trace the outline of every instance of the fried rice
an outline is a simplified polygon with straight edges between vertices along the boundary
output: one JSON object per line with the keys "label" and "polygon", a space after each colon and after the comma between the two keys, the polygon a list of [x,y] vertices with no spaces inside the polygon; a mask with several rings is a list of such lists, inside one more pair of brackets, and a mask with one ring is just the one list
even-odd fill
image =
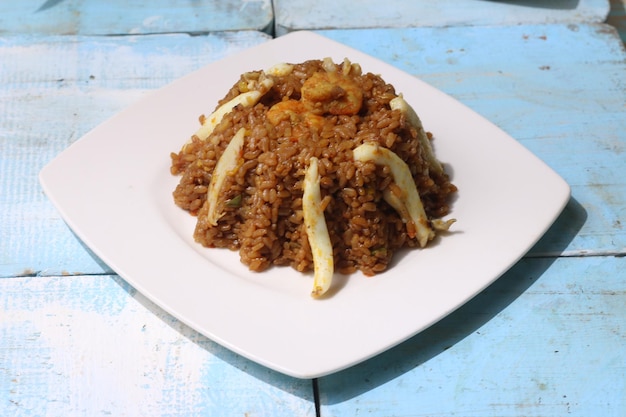
{"label": "fried rice", "polygon": [[[341,273],[361,272],[372,276],[387,268],[395,252],[402,248],[419,248],[420,243],[407,227],[407,220],[385,200],[385,190],[391,190],[402,196],[389,166],[355,160],[353,152],[360,144],[373,143],[397,154],[408,167],[429,222],[449,214],[451,197],[457,190],[444,170],[433,168],[419,135],[432,136],[419,124],[409,123],[407,115],[389,104],[399,94],[378,75],[363,72],[359,65],[346,61],[336,64],[326,59],[285,65],[274,71],[252,71],[244,73],[216,105],[217,109],[239,96],[257,88],[261,96],[254,105],[239,104],[224,114],[206,139],[194,134],[178,153],[171,153],[171,174],[181,176],[173,195],[175,204],[198,218],[193,238],[207,248],[226,248],[239,252],[241,261],[253,271],[262,271],[273,265],[291,266],[298,271],[314,270],[311,246],[304,223],[303,204],[303,181],[312,157],[317,159],[322,210],[330,239],[335,270]],[[230,169],[218,191],[219,218],[214,222],[209,219],[210,202],[207,196],[216,165],[230,142],[241,128],[245,129],[244,141],[237,155],[236,169]],[[200,123],[207,123],[207,116],[200,116]]]}

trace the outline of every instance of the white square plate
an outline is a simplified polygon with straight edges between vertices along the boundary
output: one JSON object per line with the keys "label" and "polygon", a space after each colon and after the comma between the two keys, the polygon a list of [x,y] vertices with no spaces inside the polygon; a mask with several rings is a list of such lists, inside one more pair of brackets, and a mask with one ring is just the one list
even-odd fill
{"label": "white square plate", "polygon": [[[359,363],[411,337],[458,308],[499,277],[529,250],[559,215],[569,198],[570,188],[556,173],[504,132],[457,101],[416,78],[374,58],[311,32],[294,32],[205,67],[157,91],[94,129],[67,149],[41,171],[40,180],[45,191],[70,227],[98,256],[140,292],[192,328],[241,355],[283,373],[300,378],[319,377]],[[242,72],[268,68],[278,62],[298,62],[328,57],[339,63],[346,57],[362,66],[363,71],[379,74],[410,102],[423,121],[425,128],[434,133],[436,155],[444,162],[459,190],[450,215],[458,220],[451,233],[426,248],[402,253],[387,272],[368,279],[360,274],[335,279],[341,288],[328,300],[311,299],[312,275],[301,274],[287,267],[276,267],[262,273],[249,272],[234,251],[201,248],[192,238],[195,219],[174,205],[171,194],[179,178],[169,175],[170,152],[177,151],[198,127],[198,115],[209,113]]]}

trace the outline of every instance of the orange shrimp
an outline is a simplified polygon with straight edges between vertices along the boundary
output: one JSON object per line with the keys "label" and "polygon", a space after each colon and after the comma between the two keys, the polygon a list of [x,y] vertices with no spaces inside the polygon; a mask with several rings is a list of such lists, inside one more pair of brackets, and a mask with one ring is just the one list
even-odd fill
{"label": "orange shrimp", "polygon": [[306,102],[289,99],[275,104],[267,111],[267,118],[272,124],[276,126],[282,121],[289,120],[292,125],[298,125],[304,121],[306,125],[312,128],[317,128],[321,126],[323,122],[323,117],[312,112]]}
{"label": "orange shrimp", "polygon": [[353,115],[358,113],[362,107],[363,97],[362,91],[354,81],[342,73],[336,72],[317,72],[304,82],[302,89],[302,100],[310,106],[314,112],[325,113],[329,113],[335,115]]}

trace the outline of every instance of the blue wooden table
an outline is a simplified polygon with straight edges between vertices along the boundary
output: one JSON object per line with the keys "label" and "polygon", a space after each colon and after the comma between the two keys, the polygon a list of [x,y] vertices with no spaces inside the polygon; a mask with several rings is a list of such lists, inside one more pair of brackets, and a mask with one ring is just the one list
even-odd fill
{"label": "blue wooden table", "polygon": [[[626,55],[619,31],[603,22],[607,17],[620,28],[624,2],[581,1],[575,2],[471,2],[481,12],[464,13],[470,2],[440,3],[436,14],[430,5],[390,3],[386,16],[420,13],[432,19],[428,25],[413,25],[391,20],[373,25],[370,12],[351,15],[348,23],[293,9],[304,2],[233,1],[155,2],[149,9],[115,1],[96,7],[92,1],[28,1],[0,4],[0,404],[1,416],[379,416],[625,416],[626,408]],[[84,134],[146,94],[206,64],[271,39],[273,34],[306,27],[384,60],[436,86],[494,122],[556,170],[571,186],[573,198],[542,240],[506,274],[458,311],[397,347],[349,369],[315,380],[295,379],[269,370],[231,352],[182,324],[142,296],[92,253],[73,235],[42,192],[36,177],[43,166]],[[340,12],[347,2],[335,2],[326,15]]]}

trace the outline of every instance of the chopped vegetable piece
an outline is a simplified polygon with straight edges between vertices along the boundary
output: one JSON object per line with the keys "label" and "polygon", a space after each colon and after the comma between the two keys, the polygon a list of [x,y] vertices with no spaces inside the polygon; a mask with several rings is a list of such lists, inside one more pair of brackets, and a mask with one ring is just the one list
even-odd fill
{"label": "chopped vegetable piece", "polygon": [[434,232],[431,228],[409,168],[403,160],[396,154],[388,149],[372,143],[364,143],[353,150],[354,159],[362,162],[371,161],[378,165],[385,165],[390,168],[394,181],[402,191],[402,195],[398,196],[390,191],[384,192],[384,198],[400,215],[402,219],[407,225],[407,232],[411,238],[416,236],[421,247],[424,247],[434,236]]}
{"label": "chopped vegetable piece", "polygon": [[228,200],[225,205],[228,207],[235,208],[241,207],[242,201],[242,195],[240,194]]}
{"label": "chopped vegetable piece", "polygon": [[224,182],[225,178],[238,168],[241,150],[243,146],[246,129],[241,127],[233,137],[217,162],[210,181],[207,196],[207,203],[209,204],[208,215],[207,213],[209,223],[214,226],[222,215],[218,210],[219,203],[218,200],[219,194]]}
{"label": "chopped vegetable piece", "polygon": [[321,297],[330,287],[334,271],[333,251],[324,215],[321,205],[320,178],[318,171],[318,162],[317,158],[313,157],[305,174],[303,190],[303,210],[304,222],[309,243],[312,252],[314,267],[314,280],[313,289],[311,295],[314,297]]}

